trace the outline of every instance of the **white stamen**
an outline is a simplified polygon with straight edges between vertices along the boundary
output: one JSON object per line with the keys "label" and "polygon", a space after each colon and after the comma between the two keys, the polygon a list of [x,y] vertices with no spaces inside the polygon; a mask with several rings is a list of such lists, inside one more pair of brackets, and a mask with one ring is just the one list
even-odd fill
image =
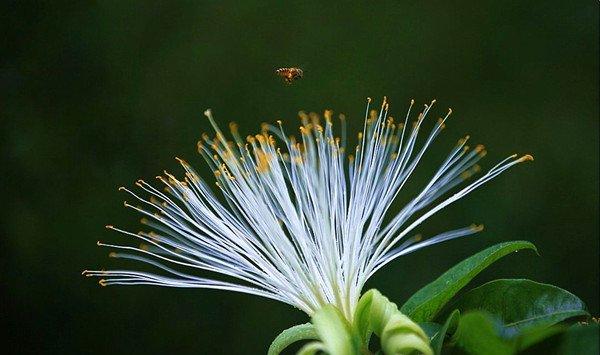
{"label": "white stamen", "polygon": [[[163,271],[169,276],[124,270],[85,270],[84,275],[101,277],[101,285],[148,285],[218,289],[248,293],[281,301],[297,307],[310,315],[326,303],[335,304],[350,321],[365,282],[378,270],[396,258],[429,245],[480,232],[481,226],[461,228],[423,240],[419,237],[405,238],[417,227],[443,208],[455,202],[516,164],[533,159],[530,155],[508,157],[479,178],[443,200],[443,196],[479,170],[477,163],[485,154],[482,145],[469,152],[466,144],[468,137],[461,139],[419,194],[395,215],[390,216],[390,206],[412,175],[428,148],[443,128],[451,112],[437,122],[421,147],[417,147],[417,135],[424,125],[435,100],[420,113],[412,129],[408,129],[412,101],[403,123],[395,123],[388,115],[388,104],[385,98],[379,113],[370,110],[368,99],[363,129],[353,157],[347,157],[345,118],[340,115],[342,139],[335,137],[331,110],[326,112],[324,126],[316,114],[300,113],[303,124],[298,142],[286,136],[280,121],[276,125],[264,124],[262,134],[247,137],[248,144],[243,143],[235,124],[230,125],[235,141],[229,143],[218,127],[209,109],[205,113],[216,133],[214,140],[205,135],[197,149],[214,172],[222,198],[218,197],[186,162],[177,158],[186,173],[183,181],[168,173],[158,178],[166,187],[166,193],[141,180],[135,184],[150,197],[146,198],[128,189],[122,188],[143,206],[124,205],[144,215],[142,223],[155,231],[135,234],[112,226],[108,228],[143,241],[143,246],[97,244],[125,251],[112,253],[112,257],[135,260]],[[231,282],[196,276],[167,266],[219,274],[235,280]],[[275,136],[283,146],[277,149]],[[387,216],[389,223],[382,225]]]}

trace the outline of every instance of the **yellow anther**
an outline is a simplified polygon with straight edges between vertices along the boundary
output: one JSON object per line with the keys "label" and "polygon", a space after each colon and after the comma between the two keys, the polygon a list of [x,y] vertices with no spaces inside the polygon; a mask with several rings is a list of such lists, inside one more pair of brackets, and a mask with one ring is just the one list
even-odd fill
{"label": "yellow anther", "polygon": [[443,129],[445,128],[445,124],[443,118],[439,117],[441,118],[438,118],[438,125],[440,125],[440,128]]}
{"label": "yellow anther", "polygon": [[184,160],[178,157],[175,157],[175,158],[180,164],[184,166],[188,166],[189,164]]}
{"label": "yellow anther", "polygon": [[482,224],[476,225],[478,224],[472,224],[470,227],[471,230],[475,232],[479,232],[483,230],[484,229],[484,225]]}
{"label": "yellow anther", "polygon": [[257,160],[256,170],[260,173],[266,172],[269,171],[270,165],[269,163],[271,158],[270,155],[269,155],[265,153],[261,150],[256,150],[255,152]]}
{"label": "yellow anther", "polygon": [[376,110],[370,110],[369,115],[369,119],[373,121],[377,119],[378,113]]}
{"label": "yellow anther", "polygon": [[534,159],[532,155],[527,154],[518,159],[518,162],[533,161]]}
{"label": "yellow anther", "polygon": [[461,179],[466,180],[470,178],[473,174],[473,172],[469,170],[465,171],[460,174]]}

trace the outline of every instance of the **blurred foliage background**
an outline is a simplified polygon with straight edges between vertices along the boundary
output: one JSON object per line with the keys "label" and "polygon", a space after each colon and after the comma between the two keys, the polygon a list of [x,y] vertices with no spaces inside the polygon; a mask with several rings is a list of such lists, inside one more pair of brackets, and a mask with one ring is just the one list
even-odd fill
{"label": "blurred foliage background", "polygon": [[[596,317],[599,311],[598,167],[598,1],[480,1],[476,2],[366,1],[338,4],[309,1],[286,3],[277,1],[255,2],[129,1],[61,2],[4,1],[1,6],[3,41],[0,51],[2,194],[8,200],[2,221],[2,320],[8,340],[4,347],[14,352],[121,353],[260,354],[281,329],[308,320],[301,312],[270,300],[218,291],[130,287],[103,287],[79,274],[83,269],[134,265],[107,258],[108,250],[97,247],[95,241],[123,241],[124,237],[103,229],[109,223],[137,231],[139,217],[121,207],[126,195],[115,190],[119,185],[131,186],[137,178],[151,179],[165,169],[181,174],[173,156],[182,156],[199,168],[205,165],[195,151],[196,140],[211,127],[201,113],[210,106],[221,125],[236,120],[246,134],[257,131],[261,122],[283,119],[289,131],[296,128],[298,110],[321,112],[329,107],[348,116],[354,131],[361,127],[366,96],[390,98],[392,115],[404,115],[411,97],[421,104],[438,99],[437,116],[451,106],[455,113],[396,205],[397,211],[441,162],[457,139],[469,132],[474,142],[485,143],[490,153],[482,163],[484,170],[511,153],[533,153],[535,162],[519,166],[430,220],[419,232],[430,235],[476,222],[486,223],[486,230],[477,236],[438,245],[402,258],[380,272],[369,284],[398,303],[462,259],[496,242],[518,239],[534,241],[542,256],[524,252],[507,258],[477,278],[479,283],[496,277],[523,277],[557,285],[581,296]],[[287,87],[272,72],[280,66],[300,66],[306,77]],[[210,171],[200,169],[207,179],[212,179]]]}

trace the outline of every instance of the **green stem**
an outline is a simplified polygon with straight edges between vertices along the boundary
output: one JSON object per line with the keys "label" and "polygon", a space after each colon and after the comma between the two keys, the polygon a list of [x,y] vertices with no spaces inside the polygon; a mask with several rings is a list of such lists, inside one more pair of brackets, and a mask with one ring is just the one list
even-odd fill
{"label": "green stem", "polygon": [[269,355],[276,355],[293,342],[301,340],[318,339],[305,345],[298,353],[298,355],[312,355],[321,352],[325,352],[331,355],[373,355],[368,348],[371,335],[375,334],[380,338],[382,353],[404,355],[417,353],[428,355],[433,355],[433,351],[429,343],[429,338],[419,326],[405,315],[399,311],[397,306],[376,290],[369,290],[359,300],[351,321],[344,315],[343,311],[330,304],[324,306],[315,312],[311,320],[312,324],[309,323],[293,327],[281,333],[275,340],[269,350]]}

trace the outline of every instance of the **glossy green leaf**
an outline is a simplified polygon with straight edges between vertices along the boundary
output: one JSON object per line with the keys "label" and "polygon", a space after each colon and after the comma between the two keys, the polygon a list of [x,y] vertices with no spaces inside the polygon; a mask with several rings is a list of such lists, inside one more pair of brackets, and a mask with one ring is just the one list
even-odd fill
{"label": "glossy green leaf", "polygon": [[504,324],[504,336],[514,336],[522,330],[530,328],[542,328],[547,327],[572,317],[588,315],[583,302],[576,296],[558,287],[523,279],[501,279],[489,282],[468,292],[453,305],[451,309],[458,309],[462,312],[470,310],[483,310],[498,317]]}
{"label": "glossy green leaf", "polygon": [[418,323],[419,326],[425,333],[430,339],[434,338],[439,332],[442,328],[442,325],[437,323],[431,322],[424,322],[422,323]]}
{"label": "glossy green leaf", "polygon": [[504,355],[516,354],[546,339],[563,332],[566,328],[564,325],[558,325],[542,327],[538,326],[527,329],[511,337],[505,337],[505,325],[493,315],[483,311],[471,311],[460,317],[457,328],[449,345],[459,348],[469,354],[481,354]]}
{"label": "glossy green leaf", "polygon": [[456,331],[451,339],[454,345],[469,354],[502,355],[509,355],[515,353],[511,344],[499,336],[499,327],[490,316],[483,312],[471,312],[460,317]]}
{"label": "glossy green leaf", "polygon": [[278,335],[275,339],[270,346],[268,350],[268,355],[277,355],[281,353],[285,348],[295,342],[302,340],[310,340],[319,339],[313,325],[310,323],[306,323],[291,327],[285,330]]}
{"label": "glossy green leaf", "polygon": [[452,297],[479,273],[495,261],[508,254],[523,249],[531,249],[537,251],[535,247],[532,243],[525,241],[512,241],[495,245],[480,252],[464,260],[453,267],[443,274],[437,279],[416,292],[401,308],[402,313],[406,314],[416,322],[432,321]]}
{"label": "glossy green leaf", "polygon": [[444,324],[432,340],[431,344],[435,354],[437,355],[441,354],[442,349],[447,333],[454,333],[458,325],[460,317],[460,311],[456,310],[449,315]]}
{"label": "glossy green leaf", "polygon": [[514,337],[514,348],[519,351],[524,350],[544,340],[562,332],[567,328],[561,325],[556,325],[554,326],[546,327],[529,329],[522,331],[518,336]]}

